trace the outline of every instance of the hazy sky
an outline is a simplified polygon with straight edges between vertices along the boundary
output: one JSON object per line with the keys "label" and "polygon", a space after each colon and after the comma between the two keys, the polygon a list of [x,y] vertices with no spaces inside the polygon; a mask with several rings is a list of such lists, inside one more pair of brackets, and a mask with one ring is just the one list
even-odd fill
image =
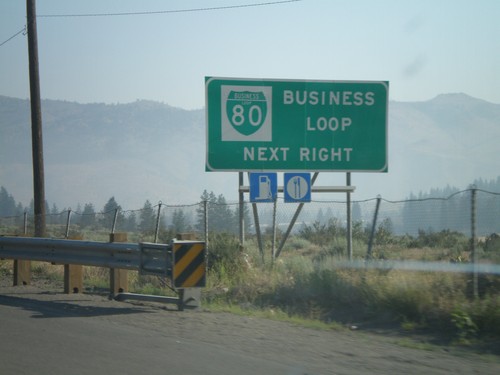
{"label": "hazy sky", "polygon": [[[186,109],[204,108],[204,76],[338,80],[390,80],[390,100],[421,101],[431,99],[439,94],[460,92],[495,103],[500,103],[500,0],[423,0],[413,1],[389,0],[308,0],[261,6],[199,11],[194,9],[256,4],[266,0],[207,0],[203,1],[119,0],[37,0],[39,54],[42,98],[82,102],[126,103],[140,99],[155,100]],[[21,33],[0,47],[0,95],[29,98],[27,38]],[[25,0],[1,0],[0,5],[0,44],[23,28],[26,22]],[[41,17],[45,15],[68,15],[171,11],[191,11],[141,15],[85,17]]]}

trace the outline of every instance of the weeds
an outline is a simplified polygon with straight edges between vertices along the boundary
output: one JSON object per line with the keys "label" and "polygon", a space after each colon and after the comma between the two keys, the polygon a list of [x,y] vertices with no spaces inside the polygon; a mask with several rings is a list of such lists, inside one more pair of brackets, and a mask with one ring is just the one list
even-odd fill
{"label": "weeds", "polygon": [[[471,275],[455,273],[389,270],[339,269],[339,261],[345,260],[342,251],[337,251],[336,246],[345,247],[342,238],[324,242],[319,241],[311,242],[302,237],[285,250],[271,268],[268,263],[261,263],[256,244],[250,239],[243,250],[236,246],[231,253],[236,259],[232,259],[233,264],[241,264],[243,259],[249,260],[250,266],[233,268],[230,276],[225,268],[213,267],[210,277],[212,285],[217,284],[222,292],[218,294],[217,303],[238,306],[242,304],[263,310],[270,309],[306,319],[314,319],[325,322],[336,321],[342,324],[361,324],[375,320],[385,322],[413,332],[423,329],[456,339],[458,344],[466,344],[480,338],[498,339],[500,335],[500,290],[498,277],[490,275],[482,278],[482,299],[470,300],[467,293]],[[463,252],[462,234],[456,241],[452,239],[453,233],[443,232],[444,240],[453,248],[427,247],[418,249],[399,246],[395,239],[382,246],[376,245],[374,254],[383,254],[386,259],[410,259],[434,261],[450,261],[460,254],[467,260],[467,254]],[[360,257],[364,256],[362,242],[355,239],[354,255]],[[318,230],[322,233],[328,229],[319,225]],[[313,238],[313,232],[305,232],[309,238]]]}
{"label": "weeds", "polygon": [[469,344],[472,337],[476,336],[478,332],[478,328],[475,322],[471,318],[468,313],[456,307],[451,313],[451,321],[454,325],[457,331],[458,341],[461,344]]}
{"label": "weeds", "polygon": [[[329,324],[333,322],[358,325],[375,320],[383,320],[411,332],[426,329],[453,337],[458,344],[469,344],[482,339],[498,340],[500,336],[500,277],[493,275],[481,275],[479,280],[480,298],[472,299],[468,293],[471,284],[470,275],[457,273],[339,268],[339,261],[345,261],[346,242],[343,230],[336,220],[324,225],[317,223],[313,227],[303,229],[300,235],[292,238],[278,259],[273,262],[267,252],[265,258],[260,253],[255,239],[249,237],[242,248],[235,236],[223,233],[211,234],[209,238],[208,271],[207,285],[202,296],[211,307],[254,314],[258,312],[279,319],[301,319]],[[418,236],[392,236],[388,222],[380,231],[373,250],[376,259],[417,260],[452,262],[469,260],[468,241],[462,234],[446,231],[435,233],[419,232]],[[159,278],[139,276],[130,272],[129,283],[131,291],[147,294],[165,294],[169,292]],[[109,270],[101,268],[84,266],[85,285],[106,288],[109,284]],[[493,262],[500,258],[500,242],[496,236],[491,236],[479,245],[482,257]],[[357,235],[352,237],[354,258],[363,259],[366,251],[366,234],[359,225],[355,225]],[[34,262],[33,274],[62,278],[61,268]],[[0,260],[0,275],[11,277],[11,268]]]}

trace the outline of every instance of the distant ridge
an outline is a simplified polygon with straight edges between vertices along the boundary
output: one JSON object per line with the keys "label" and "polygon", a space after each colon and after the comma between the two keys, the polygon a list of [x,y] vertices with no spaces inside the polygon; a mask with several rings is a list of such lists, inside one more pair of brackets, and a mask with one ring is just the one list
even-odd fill
{"label": "distant ridge", "polygon": [[[205,109],[186,110],[155,101],[143,100],[121,104],[90,103],[86,104],[57,100],[42,100],[42,112],[47,200],[63,208],[90,201],[101,206],[113,195],[125,207],[140,207],[146,199],[167,201],[173,203],[196,203],[204,189],[222,194],[229,200],[237,200],[237,173],[205,173]],[[432,188],[443,188],[448,185],[463,188],[476,179],[495,179],[500,172],[500,159],[497,152],[500,139],[500,105],[481,100],[462,93],[442,94],[430,100],[421,102],[390,102],[388,134],[389,144],[389,173],[354,173],[353,179],[356,189],[353,199],[373,198],[378,194],[391,199],[403,199],[412,192],[428,191]],[[32,197],[31,140],[29,101],[0,95],[0,182],[16,199],[27,204]],[[337,185],[346,183],[342,173],[323,173],[318,180],[317,185]]]}

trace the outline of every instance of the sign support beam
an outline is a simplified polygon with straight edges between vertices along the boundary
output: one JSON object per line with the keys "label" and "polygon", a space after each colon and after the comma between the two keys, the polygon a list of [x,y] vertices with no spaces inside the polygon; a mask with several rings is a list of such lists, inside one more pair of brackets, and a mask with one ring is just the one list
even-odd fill
{"label": "sign support beam", "polygon": [[[346,206],[347,226],[347,247],[348,257],[349,261],[351,261],[353,256],[352,245],[352,217],[351,196],[351,192],[348,191],[346,194]],[[347,171],[346,176],[346,183],[347,187],[351,187],[351,173]]]}
{"label": "sign support beam", "polygon": [[[346,186],[313,186],[320,172],[315,172],[311,181],[311,192],[322,193],[346,193],[347,197],[347,205],[346,209],[347,219],[347,249],[349,260],[352,260],[352,232],[351,195],[355,190],[356,187],[351,185],[351,174],[346,172]],[[289,236],[298,217],[305,203],[301,202],[298,206],[294,215],[286,231],[279,244],[277,249],[276,249],[273,241],[272,254],[273,262],[280,254],[286,241]],[[264,252],[261,235],[257,203],[252,203],[254,222],[259,250],[263,262],[264,260]],[[243,185],[243,178],[239,178],[239,188],[240,208],[244,200],[244,193],[250,193],[250,187]],[[278,192],[284,192],[284,186],[278,186],[277,188]],[[273,224],[275,220],[275,205],[273,211]],[[240,234],[243,229],[240,227]],[[240,221],[240,226],[244,224]],[[242,172],[239,172],[241,177]],[[273,204],[276,205],[276,200]]]}
{"label": "sign support beam", "polygon": [[[304,205],[304,203],[300,203],[296,210],[296,211],[290,223],[286,232],[280,242],[278,249],[276,253],[276,258],[279,256],[290,233]],[[319,174],[319,172],[315,172],[312,178],[311,183],[311,188],[312,188]]]}
{"label": "sign support beam", "polygon": [[[311,192],[318,193],[352,193],[354,192],[356,188],[355,186],[349,186],[351,185],[347,186],[311,186]],[[240,186],[239,188],[239,192],[242,193],[249,193],[250,191],[250,187],[248,186]],[[282,186],[277,186],[278,192],[284,192],[284,187]],[[316,172],[315,174],[319,173],[320,172]]]}

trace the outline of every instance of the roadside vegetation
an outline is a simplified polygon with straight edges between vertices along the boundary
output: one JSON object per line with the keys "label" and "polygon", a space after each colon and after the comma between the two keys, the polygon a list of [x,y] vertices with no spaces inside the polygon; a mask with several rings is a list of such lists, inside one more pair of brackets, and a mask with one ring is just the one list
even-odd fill
{"label": "roadside vegetation", "polygon": [[[210,234],[209,242],[207,287],[203,290],[204,306],[210,309],[263,316],[310,325],[323,329],[345,327],[352,329],[393,329],[414,334],[420,334],[453,344],[479,347],[485,345],[496,354],[500,354],[500,275],[479,275],[479,296],[475,298],[472,292],[472,274],[451,272],[409,271],[390,269],[341,268],[338,263],[346,260],[345,229],[334,219],[326,224],[315,223],[304,227],[289,240],[279,258],[274,260],[270,258],[271,235],[267,234],[264,239],[265,254],[260,253],[255,238],[249,237],[241,247],[236,235],[219,232]],[[391,234],[389,222],[378,225],[371,258],[380,261],[397,260],[439,261],[445,263],[470,262],[470,239],[462,234],[445,230],[440,232],[419,231],[417,236]],[[155,277],[141,277],[131,271],[129,278],[130,291],[148,294],[173,295],[166,282]],[[86,292],[105,292],[109,285],[109,270],[95,267],[85,267],[84,280]],[[493,235],[478,242],[477,249],[481,261],[500,265],[500,237]],[[359,223],[355,223],[353,233],[353,258],[359,260],[366,259],[369,231]],[[33,278],[48,278],[62,284],[63,276],[62,267],[34,261],[32,268]],[[88,240],[107,240],[109,235],[95,231],[70,233]],[[12,276],[11,261],[0,261],[0,277]],[[176,235],[173,231],[160,231],[159,242],[167,242]],[[128,241],[141,241],[150,234],[131,234]],[[54,227],[55,232],[62,229]]]}
{"label": "roadside vegetation", "polygon": [[[479,296],[475,299],[472,292],[472,274],[451,272],[407,271],[388,269],[340,268],[339,263],[345,259],[345,230],[334,220],[325,225],[316,224],[303,228],[301,232],[290,240],[278,259],[273,262],[269,257],[263,260],[254,239],[249,239],[241,250],[236,239],[229,236],[213,235],[210,240],[209,271],[209,286],[204,294],[208,305],[225,306],[229,309],[248,311],[270,311],[279,314],[327,323],[334,322],[349,328],[361,327],[382,329],[390,327],[415,334],[424,334],[449,343],[464,345],[476,345],[482,342],[500,342],[500,275],[479,275]],[[380,225],[376,234],[375,244],[371,255],[374,260],[409,260],[451,262],[470,262],[470,240],[463,234],[447,231],[437,233],[420,231],[418,236],[393,236],[387,225]],[[493,235],[478,244],[477,249],[481,262],[500,264],[500,238]],[[368,233],[359,223],[355,225],[352,256],[360,261],[366,257]],[[265,245],[268,250],[272,243],[270,236]]]}

